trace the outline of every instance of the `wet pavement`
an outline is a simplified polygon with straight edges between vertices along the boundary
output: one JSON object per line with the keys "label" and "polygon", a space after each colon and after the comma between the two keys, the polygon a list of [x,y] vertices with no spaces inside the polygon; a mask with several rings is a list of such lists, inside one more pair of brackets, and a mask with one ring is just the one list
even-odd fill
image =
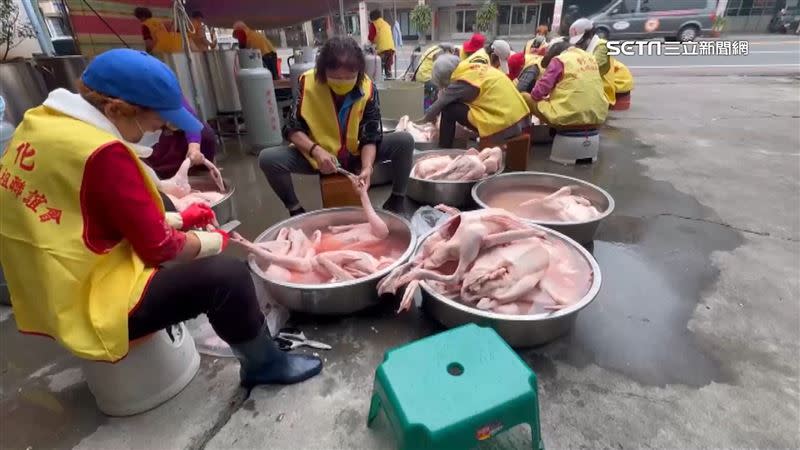
{"label": "wet pavement", "polygon": [[[616,211],[602,225],[594,243],[588,246],[602,268],[603,284],[597,299],[581,313],[572,331],[552,343],[519,352],[539,376],[542,431],[547,448],[704,447],[800,447],[800,288],[797,275],[800,271],[800,140],[799,80],[785,78],[708,77],[680,78],[638,78],[631,111],[613,113],[602,133],[600,161],[590,166],[564,167],[547,161],[548,145],[533,146],[530,169],[575,176],[601,186],[616,199]],[[442,329],[419,310],[395,316],[393,300],[387,300],[371,310],[346,318],[292,317],[310,337],[333,345],[333,350],[321,353],[326,365],[322,375],[298,386],[256,388],[249,394],[235,388],[238,367],[228,359],[205,358],[199,374],[179,396],[153,411],[128,419],[108,419],[96,411],[74,360],[44,340],[18,335],[9,316],[0,325],[0,427],[2,448],[190,448],[359,449],[394,448],[387,425],[381,418],[373,431],[364,426],[374,372],[385,350]],[[228,140],[224,175],[235,182],[240,232],[250,238],[287,216],[267,186],[253,156],[241,153],[235,140]],[[531,448],[527,429],[506,432],[480,448]],[[321,207],[316,177],[295,178],[300,198],[308,210]],[[377,187],[370,192],[376,205],[388,195],[388,187]]]}

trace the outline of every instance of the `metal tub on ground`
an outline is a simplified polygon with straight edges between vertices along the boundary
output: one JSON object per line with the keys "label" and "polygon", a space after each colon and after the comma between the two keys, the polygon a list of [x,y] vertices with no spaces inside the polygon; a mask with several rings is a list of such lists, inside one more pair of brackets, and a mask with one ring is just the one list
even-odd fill
{"label": "metal tub on ground", "polygon": [[518,189],[543,188],[552,188],[553,192],[565,186],[575,186],[578,188],[572,193],[585,197],[602,215],[591,220],[582,222],[555,222],[524,218],[523,219],[557,231],[581,243],[592,242],[601,221],[613,212],[615,205],[613,198],[603,189],[593,184],[573,177],[543,172],[515,172],[496,176],[478,183],[472,188],[472,199],[482,208],[488,208],[492,207],[485,200],[498,192],[511,191]]}
{"label": "metal tub on ground", "polygon": [[[229,179],[225,178],[223,179],[226,190],[224,197],[217,202],[211,205],[211,207],[215,214],[218,222],[221,224],[227,223],[236,218],[236,214],[233,196],[235,188]],[[216,184],[207,173],[202,175],[193,175],[189,177],[189,183],[193,190],[205,192],[218,191]]]}
{"label": "metal tub on ground", "polygon": [[[432,205],[443,204],[457,208],[461,208],[471,203],[471,192],[474,186],[482,180],[469,181],[426,180],[415,177],[412,173],[409,177],[406,195],[411,199],[421,204]],[[421,159],[439,156],[457,156],[463,154],[466,150],[450,149],[439,149],[420,152],[415,152],[414,159],[414,166]],[[487,180],[498,176],[506,168],[503,160],[497,172],[482,179]]]}
{"label": "metal tub on ground", "polygon": [[[251,269],[261,281],[267,292],[273,300],[293,311],[324,315],[344,315],[356,312],[378,303],[377,283],[390,272],[409,258],[416,247],[416,239],[411,230],[410,223],[401,217],[383,210],[376,210],[377,214],[387,223],[391,236],[399,236],[407,240],[407,246],[402,255],[391,265],[366,277],[354,280],[315,285],[294,283],[267,279],[257,264],[253,255],[249,256],[248,261]],[[351,207],[318,210],[290,218],[272,226],[255,239],[254,243],[275,240],[281,228],[288,227],[300,229],[309,235],[315,230],[325,230],[329,226],[363,223],[366,219],[362,208]]]}
{"label": "metal tub on ground", "polygon": [[[571,305],[558,311],[527,315],[518,315],[502,314],[481,310],[452,299],[435,291],[425,282],[420,283],[423,309],[434,318],[446,327],[454,327],[469,323],[492,327],[513,347],[530,347],[543,344],[562,336],[571,329],[580,311],[591,303],[596,297],[601,287],[602,279],[600,268],[593,256],[577,242],[562,234],[535,224],[529,224],[533,228],[538,228],[548,233],[549,237],[562,240],[585,258],[592,270],[592,282],[588,291],[583,297]],[[421,238],[419,248],[425,240]]]}

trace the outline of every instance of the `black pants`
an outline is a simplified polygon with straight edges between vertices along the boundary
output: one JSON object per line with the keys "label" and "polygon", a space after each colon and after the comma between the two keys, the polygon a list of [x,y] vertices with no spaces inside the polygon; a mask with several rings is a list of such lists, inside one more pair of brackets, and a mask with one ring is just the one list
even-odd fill
{"label": "black pants", "polygon": [[277,80],[279,77],[277,62],[278,58],[276,53],[267,53],[269,54],[262,55],[262,59],[264,66],[272,73],[273,80]]}
{"label": "black pants", "polygon": [[265,319],[257,301],[254,285],[246,263],[235,258],[224,256],[214,256],[160,269],[156,272],[145,291],[139,303],[128,316],[129,339],[135,339],[163,329],[171,325],[206,314],[210,323],[218,335],[229,344],[236,344],[256,338],[261,329]]}
{"label": "black pants", "polygon": [[453,142],[455,137],[456,123],[457,123],[476,131],[476,128],[468,121],[469,106],[463,103],[458,102],[449,104],[442,109],[440,122],[439,135],[439,145],[443,148],[453,148]]}

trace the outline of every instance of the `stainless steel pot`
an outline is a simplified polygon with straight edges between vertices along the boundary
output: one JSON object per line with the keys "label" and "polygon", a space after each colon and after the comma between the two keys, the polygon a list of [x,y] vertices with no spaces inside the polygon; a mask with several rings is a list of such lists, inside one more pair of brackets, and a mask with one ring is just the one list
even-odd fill
{"label": "stainless steel pot", "polygon": [[41,73],[48,91],[51,91],[58,88],[63,88],[78,93],[77,82],[88,63],[87,59],[83,56],[79,55],[72,55],[70,56],[38,57],[33,60],[33,64]]}
{"label": "stainless steel pot", "polygon": [[229,113],[240,112],[242,108],[237,87],[235,72],[238,68],[238,50],[216,50],[204,52],[204,59],[207,67],[218,113]]}
{"label": "stainless steel pot", "polygon": [[[473,186],[480,181],[456,181],[434,180],[423,180],[410,174],[407,187],[407,196],[419,203],[430,205],[444,204],[458,208],[468,205],[471,201],[471,193]],[[414,164],[423,159],[438,156],[457,156],[463,154],[465,150],[446,150],[438,149],[415,153]],[[489,176],[483,180],[498,176],[504,169],[504,160],[497,173]]]}
{"label": "stainless steel pot", "polygon": [[606,191],[595,185],[579,179],[562,175],[542,172],[516,172],[501,175],[478,183],[472,189],[472,198],[482,208],[488,208],[492,206],[486,203],[485,199],[499,192],[517,189],[540,188],[552,188],[553,192],[565,186],[577,186],[576,194],[585,197],[601,212],[600,216],[589,221],[581,222],[555,222],[530,219],[524,219],[560,232],[581,243],[592,242],[601,221],[613,212],[615,205],[614,199]]}
{"label": "stainless steel pot", "polygon": [[40,73],[27,60],[0,63],[0,91],[6,102],[5,118],[16,127],[21,121],[25,112],[29,109],[38,106],[45,100],[48,91]]}
{"label": "stainless steel pot", "polygon": [[[571,306],[555,312],[530,315],[509,315],[480,310],[463,304],[437,293],[425,282],[420,283],[424,310],[445,326],[452,327],[470,323],[493,327],[512,347],[529,347],[544,344],[568,332],[573,325],[580,311],[596,298],[602,283],[602,278],[599,266],[593,256],[577,242],[562,234],[535,224],[530,224],[532,228],[538,228],[548,233],[551,238],[560,239],[580,253],[589,263],[593,272],[593,281],[586,295]],[[425,240],[421,238],[419,248]]]}
{"label": "stainless steel pot", "polygon": [[[269,295],[279,303],[294,311],[325,315],[345,315],[361,310],[378,302],[377,284],[385,275],[408,259],[416,247],[416,239],[411,231],[410,223],[399,216],[379,209],[378,214],[387,224],[392,235],[399,235],[408,240],[407,250],[392,265],[367,277],[355,280],[319,285],[306,285],[266,279],[257,265],[253,256],[248,257],[251,269],[262,281]],[[324,229],[330,225],[340,225],[365,222],[363,208],[344,207],[319,210],[290,218],[271,227],[256,238],[255,242],[260,242],[274,240],[281,228],[288,227],[298,228],[309,234],[318,229]]]}
{"label": "stainless steel pot", "polygon": [[[235,188],[228,178],[223,178],[224,184],[226,188],[225,196],[211,207],[215,214],[218,222],[221,224],[225,224],[236,218],[236,211],[233,196]],[[218,191],[216,184],[209,175],[194,175],[189,177],[189,183],[193,190],[204,191]]]}

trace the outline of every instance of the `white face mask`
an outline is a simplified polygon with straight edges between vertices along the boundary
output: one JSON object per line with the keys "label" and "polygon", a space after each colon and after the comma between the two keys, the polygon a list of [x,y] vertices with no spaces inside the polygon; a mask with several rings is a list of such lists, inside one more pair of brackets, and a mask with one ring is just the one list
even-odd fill
{"label": "white face mask", "polygon": [[144,131],[140,124],[139,124],[138,120],[135,120],[137,126],[142,133],[141,139],[137,142],[135,144],[146,147],[153,147],[159,141],[161,136],[162,130],[160,129],[154,132]]}

